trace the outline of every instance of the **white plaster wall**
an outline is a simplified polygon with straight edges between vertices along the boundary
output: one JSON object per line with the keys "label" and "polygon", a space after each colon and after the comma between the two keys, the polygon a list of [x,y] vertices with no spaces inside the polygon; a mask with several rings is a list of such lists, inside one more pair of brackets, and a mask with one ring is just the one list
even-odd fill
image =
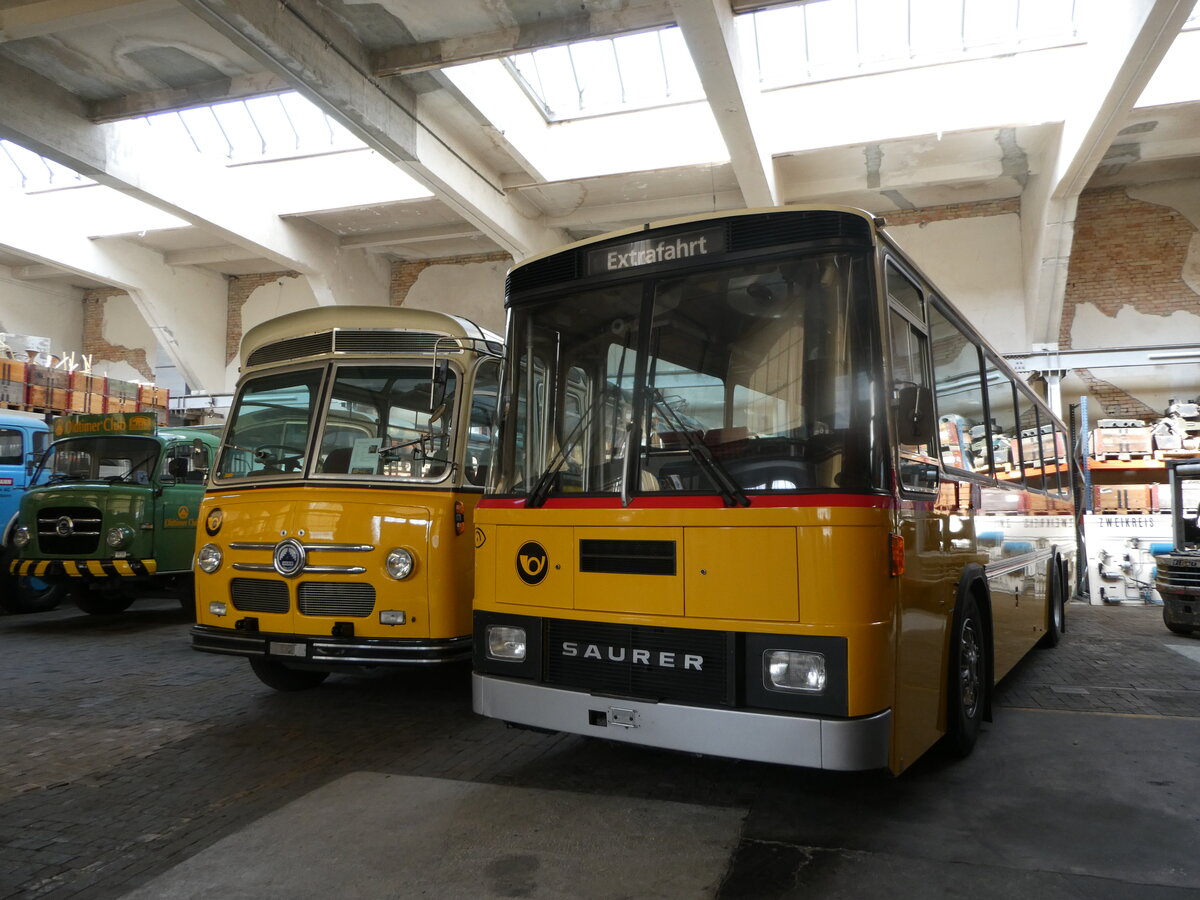
{"label": "white plaster wall", "polygon": [[934,283],[999,352],[1006,353],[1025,351],[1029,348],[1026,328],[1020,226],[1019,215],[1002,215],[889,227],[888,232]]}
{"label": "white plaster wall", "polygon": [[503,304],[505,277],[510,264],[505,260],[458,265],[431,265],[422,271],[402,304],[406,307],[433,310],[462,316],[498,334],[504,334],[505,312]]}
{"label": "white plaster wall", "polygon": [[[101,335],[107,343],[133,350],[142,349],[146,355],[147,363],[152,369],[158,356],[158,339],[129,295],[123,294],[110,297],[104,300]],[[147,376],[129,363],[121,361],[93,359],[93,373],[131,382],[147,382]]]}
{"label": "white plaster wall", "polygon": [[21,334],[50,338],[53,353],[60,356],[70,352],[79,353],[82,345],[83,312],[81,290],[47,283],[22,281],[13,277],[11,269],[0,265],[0,332]]}
{"label": "white plaster wall", "polygon": [[[314,307],[318,304],[307,279],[301,277],[281,276],[275,280],[254,290],[242,307],[241,314],[243,335],[257,325],[284,314]],[[235,357],[226,367],[225,391],[234,392],[239,371],[239,357]]]}

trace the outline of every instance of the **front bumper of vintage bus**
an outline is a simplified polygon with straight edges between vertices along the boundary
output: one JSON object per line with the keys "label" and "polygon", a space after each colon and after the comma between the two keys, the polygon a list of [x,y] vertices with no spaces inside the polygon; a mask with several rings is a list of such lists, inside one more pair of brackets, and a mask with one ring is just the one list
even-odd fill
{"label": "front bumper of vintage bus", "polygon": [[202,651],[253,658],[267,658],[293,665],[308,665],[325,668],[434,664],[469,660],[471,653],[471,638],[467,636],[439,639],[364,639],[328,637],[307,637],[294,634],[277,634],[195,625],[191,630],[193,648]]}
{"label": "front bumper of vintage bus", "polygon": [[611,697],[474,673],[473,678],[473,709],[479,714],[522,725],[666,749],[786,765],[845,771],[859,771],[884,768],[888,765],[892,715],[890,709],[868,717],[848,719],[737,709],[703,707]]}
{"label": "front bumper of vintage bus", "polygon": [[473,698],[475,712],[510,723],[682,751],[798,766],[853,771],[888,767],[893,718],[889,707],[850,715],[847,637],[815,634],[759,633],[581,620],[475,610]]}

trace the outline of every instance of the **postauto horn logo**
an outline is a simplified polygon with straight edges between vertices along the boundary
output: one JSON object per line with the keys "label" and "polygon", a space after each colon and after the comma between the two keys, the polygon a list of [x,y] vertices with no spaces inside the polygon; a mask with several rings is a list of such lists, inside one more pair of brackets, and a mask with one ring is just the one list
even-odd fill
{"label": "postauto horn logo", "polygon": [[530,541],[525,543],[519,548],[516,561],[518,574],[525,583],[532,585],[536,585],[544,579],[548,565],[548,558],[546,552],[542,546],[536,542]]}

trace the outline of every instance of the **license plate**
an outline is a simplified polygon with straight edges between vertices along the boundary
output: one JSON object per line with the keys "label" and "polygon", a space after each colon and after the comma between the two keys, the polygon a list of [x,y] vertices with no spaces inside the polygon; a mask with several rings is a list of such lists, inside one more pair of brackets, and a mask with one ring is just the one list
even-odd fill
{"label": "license plate", "polygon": [[284,656],[305,658],[307,654],[306,645],[302,643],[280,642],[269,642],[268,649],[269,654],[275,656]]}

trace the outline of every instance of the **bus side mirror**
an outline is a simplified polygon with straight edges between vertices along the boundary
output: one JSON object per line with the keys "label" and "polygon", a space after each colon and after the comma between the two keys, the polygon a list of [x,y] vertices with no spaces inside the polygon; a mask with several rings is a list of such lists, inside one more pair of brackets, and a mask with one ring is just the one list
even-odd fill
{"label": "bus side mirror", "polygon": [[933,433],[934,425],[934,408],[932,391],[927,387],[911,384],[907,384],[899,389],[897,399],[897,418],[898,442],[902,444],[915,445],[928,443]]}

